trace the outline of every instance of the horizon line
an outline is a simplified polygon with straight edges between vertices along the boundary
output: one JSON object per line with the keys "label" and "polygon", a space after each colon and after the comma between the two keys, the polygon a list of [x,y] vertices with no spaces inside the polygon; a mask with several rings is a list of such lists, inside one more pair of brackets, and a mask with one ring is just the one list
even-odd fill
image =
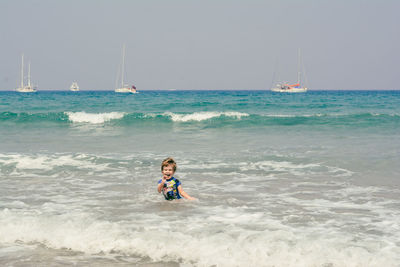
{"label": "horizon line", "polygon": [[[171,92],[176,91],[268,91],[272,92],[271,91],[270,89],[140,89],[142,90],[138,90],[138,92],[145,91],[167,91]],[[398,89],[308,89],[308,93],[310,91],[395,91],[400,90],[400,88]],[[41,90],[37,90],[37,92],[44,91],[52,91],[69,92],[73,92],[77,93],[81,92],[98,91],[110,92],[114,92],[114,90],[106,89],[91,89],[75,91],[72,91],[68,89],[39,89]],[[0,89],[0,92],[17,92],[16,90]]]}

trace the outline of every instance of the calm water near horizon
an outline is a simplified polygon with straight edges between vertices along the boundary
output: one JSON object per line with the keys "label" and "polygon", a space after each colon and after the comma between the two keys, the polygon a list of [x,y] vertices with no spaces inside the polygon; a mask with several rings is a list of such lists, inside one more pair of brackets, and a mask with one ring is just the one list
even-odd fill
{"label": "calm water near horizon", "polygon": [[[0,266],[319,266],[323,267],[350,266],[400,266],[400,91],[312,91],[301,94],[283,94],[266,91],[143,91],[135,95],[119,94],[109,91],[41,91],[31,94],[0,91]],[[199,201],[166,201],[156,191],[162,159],[173,156],[179,165],[175,177],[181,180],[184,189]]]}

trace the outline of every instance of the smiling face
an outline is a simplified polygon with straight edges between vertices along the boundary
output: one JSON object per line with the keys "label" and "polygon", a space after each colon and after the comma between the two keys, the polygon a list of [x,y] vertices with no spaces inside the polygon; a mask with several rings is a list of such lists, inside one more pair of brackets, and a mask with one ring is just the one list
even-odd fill
{"label": "smiling face", "polygon": [[163,166],[162,173],[164,177],[164,178],[169,179],[172,177],[175,171],[174,172],[174,168],[172,164],[167,164],[169,165]]}

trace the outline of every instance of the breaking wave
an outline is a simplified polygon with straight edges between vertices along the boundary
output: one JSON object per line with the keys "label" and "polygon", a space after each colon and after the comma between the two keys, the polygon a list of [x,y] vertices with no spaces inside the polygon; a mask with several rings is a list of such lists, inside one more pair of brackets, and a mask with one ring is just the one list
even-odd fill
{"label": "breaking wave", "polygon": [[186,113],[171,112],[157,113],[146,113],[110,112],[94,113],[82,111],[78,112],[66,111],[68,112],[26,113],[4,112],[0,113],[0,124],[8,123],[11,124],[26,124],[45,123],[68,124],[110,124],[122,126],[136,125],[140,123],[173,123],[194,124],[198,123],[205,124],[211,124],[216,127],[222,127],[228,125],[241,127],[256,126],[269,126],[314,125],[328,125],[359,126],[384,125],[391,124],[400,125],[400,114],[377,114],[371,113],[349,114],[304,114],[300,115],[292,114],[252,114],[241,112],[231,111],[219,112],[215,111]]}

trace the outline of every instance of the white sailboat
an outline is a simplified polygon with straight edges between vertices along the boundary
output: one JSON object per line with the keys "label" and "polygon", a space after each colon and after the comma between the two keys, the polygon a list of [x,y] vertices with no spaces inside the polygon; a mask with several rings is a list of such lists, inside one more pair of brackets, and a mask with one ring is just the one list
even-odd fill
{"label": "white sailboat", "polygon": [[275,86],[271,88],[271,91],[275,92],[294,93],[298,93],[307,92],[308,88],[301,85],[301,80],[302,74],[301,69],[302,63],[301,65],[300,48],[298,51],[298,66],[297,79],[297,83],[293,84],[289,84],[288,82],[277,82]]}
{"label": "white sailboat", "polygon": [[16,88],[16,91],[26,93],[34,92],[38,91],[32,86],[31,82],[30,67],[30,62],[28,65],[28,72],[27,83],[25,86],[24,79],[24,55],[22,54],[21,73],[21,83],[19,88]]}
{"label": "white sailboat", "polygon": [[124,71],[125,65],[125,43],[123,46],[122,56],[121,73],[121,83],[119,88],[118,85],[118,76],[116,83],[116,87],[115,92],[120,93],[137,93],[136,87],[133,84],[131,87],[128,85],[124,83],[124,75],[125,69]]}
{"label": "white sailboat", "polygon": [[70,87],[70,91],[79,91],[80,90],[78,85],[77,82],[74,81]]}

